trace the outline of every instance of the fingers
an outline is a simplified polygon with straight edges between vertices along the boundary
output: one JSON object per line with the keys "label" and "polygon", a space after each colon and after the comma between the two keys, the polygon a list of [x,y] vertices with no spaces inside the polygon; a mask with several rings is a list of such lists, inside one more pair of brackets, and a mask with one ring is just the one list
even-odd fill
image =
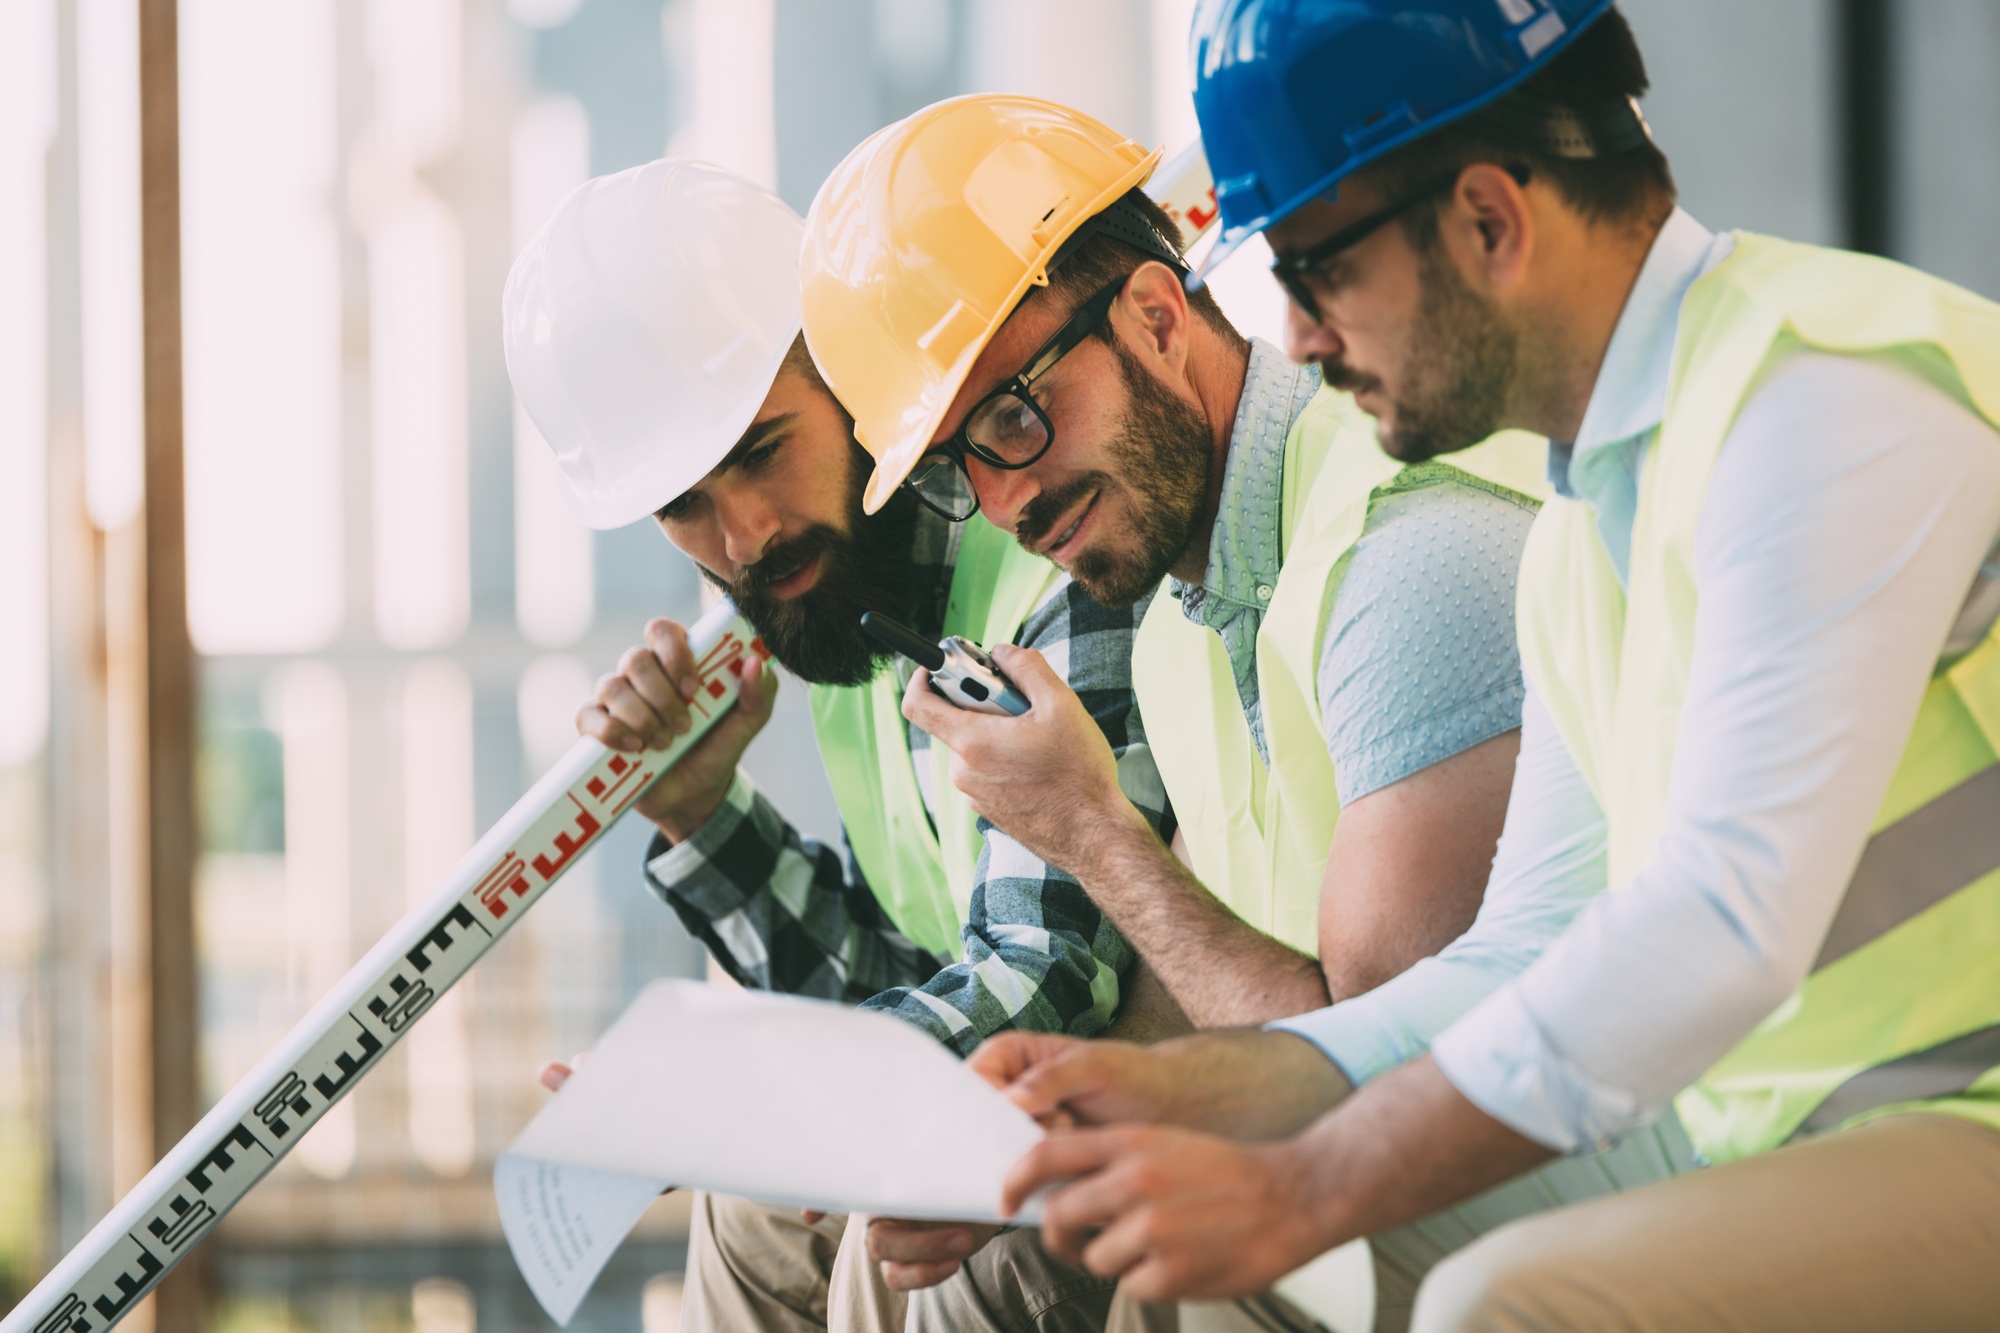
{"label": "fingers", "polygon": [[920,1265],[936,1265],[959,1260],[970,1254],[975,1246],[970,1228],[948,1224],[906,1222],[889,1219],[872,1219],[868,1231],[868,1248],[871,1255],[881,1262]]}
{"label": "fingers", "polygon": [[656,617],[647,623],[644,634],[646,645],[651,651],[663,682],[671,682],[672,697],[675,702],[693,698],[702,687],[697,659],[689,643],[684,626],[663,617]]}
{"label": "fingers", "polygon": [[1052,701],[1070,692],[1068,685],[1055,671],[1039,651],[1010,644],[1001,644],[992,649],[992,655],[1004,675],[1029,699],[1031,706],[1039,706],[1045,701]]}
{"label": "fingers", "polygon": [[1025,1069],[1006,1090],[1011,1100],[1026,1113],[1039,1119],[1052,1115],[1067,1104],[1117,1088],[1122,1080],[1118,1080],[1119,1057],[1129,1053],[1121,1046],[1116,1051],[1094,1049],[1091,1043],[1079,1041],[1054,1051],[1032,1067]]}
{"label": "fingers", "polygon": [[884,1283],[892,1290],[908,1292],[935,1286],[953,1276],[963,1266],[961,1261],[953,1260],[935,1264],[911,1265],[896,1263],[882,1263],[881,1270]]}
{"label": "fingers", "polygon": [[919,667],[914,673],[904,695],[902,711],[906,719],[952,748],[957,749],[956,741],[963,726],[971,715],[951,704],[931,688],[930,672]]}
{"label": "fingers", "polygon": [[826,1217],[824,1210],[805,1209],[801,1208],[800,1213],[801,1219],[806,1226],[815,1226]]}
{"label": "fingers", "polygon": [[881,1263],[883,1280],[892,1290],[909,1291],[936,1285],[958,1272],[963,1260],[978,1246],[970,1228],[948,1224],[907,1222],[890,1219],[872,1219],[868,1231],[868,1253]]}
{"label": "fingers", "polygon": [[996,1088],[1004,1090],[1040,1060],[1047,1058],[1073,1039],[1016,1031],[1007,1031],[995,1035],[981,1044],[967,1061],[967,1066]]}
{"label": "fingers", "polygon": [[1086,1129],[1050,1135],[1034,1146],[1011,1167],[1003,1183],[1001,1210],[1003,1217],[1013,1217],[1030,1197],[1044,1186],[1101,1169],[1117,1158],[1130,1143],[1129,1131],[1117,1129]]}
{"label": "fingers", "polygon": [[537,1072],[537,1079],[549,1092],[559,1091],[566,1083],[572,1075],[572,1068],[558,1061],[551,1060],[544,1063]]}

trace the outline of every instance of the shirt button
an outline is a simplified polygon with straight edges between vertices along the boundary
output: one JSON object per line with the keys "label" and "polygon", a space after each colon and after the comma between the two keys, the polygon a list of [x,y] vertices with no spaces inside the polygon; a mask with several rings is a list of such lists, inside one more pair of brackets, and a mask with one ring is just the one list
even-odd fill
{"label": "shirt button", "polygon": [[1256,592],[1258,599],[1262,602],[1268,602],[1273,595],[1273,589],[1271,585],[1267,584],[1261,584],[1257,586]]}

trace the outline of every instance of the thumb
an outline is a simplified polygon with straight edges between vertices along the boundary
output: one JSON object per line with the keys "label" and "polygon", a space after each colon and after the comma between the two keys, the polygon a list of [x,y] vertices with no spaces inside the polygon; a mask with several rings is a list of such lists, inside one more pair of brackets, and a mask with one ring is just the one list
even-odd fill
{"label": "thumb", "polygon": [[1031,706],[1054,703],[1064,694],[1070,693],[1068,685],[1055,671],[1039,651],[1003,643],[992,650],[992,656],[1004,675],[1029,699]]}
{"label": "thumb", "polygon": [[738,708],[744,710],[747,719],[753,719],[760,725],[769,718],[774,708],[779,686],[779,677],[766,658],[760,654],[752,653],[743,658],[739,668],[740,693]]}

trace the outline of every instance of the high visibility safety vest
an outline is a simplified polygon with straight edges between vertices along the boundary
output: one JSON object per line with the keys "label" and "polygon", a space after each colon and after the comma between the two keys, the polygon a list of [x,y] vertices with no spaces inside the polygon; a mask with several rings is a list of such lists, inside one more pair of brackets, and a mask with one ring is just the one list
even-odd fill
{"label": "high visibility safety vest", "polygon": [[[1525,667],[1608,819],[1610,885],[1622,885],[1651,858],[1662,826],[1690,663],[1699,590],[1692,573],[1696,526],[1716,457],[1759,372],[1773,356],[1798,347],[1851,355],[1890,352],[1987,420],[2000,425],[2000,306],[1888,261],[1739,233],[1733,254],[1690,287],[1681,307],[1665,416],[1641,479],[1626,589],[1621,587],[1586,505],[1553,499],[1538,517],[1522,564],[1518,618]],[[1711,1161],[1739,1159],[1803,1135],[1908,1108],[1955,1113],[2000,1126],[2000,645],[1996,634],[1934,676],[1863,857],[1811,972],[1798,991],[1676,1101],[1695,1146]]]}
{"label": "high visibility safety vest", "polygon": [[1331,759],[1327,752],[1316,681],[1325,617],[1344,569],[1342,558],[1361,536],[1370,510],[1379,498],[1447,473],[1528,498],[1546,493],[1545,445],[1540,437],[1509,431],[1449,459],[1405,467],[1380,451],[1372,421],[1344,394],[1322,389],[1295,421],[1286,441],[1281,492],[1281,567],[1257,635],[1257,668],[1269,766],[1258,756],[1220,636],[1187,619],[1174,598],[1156,597],[1136,636],[1132,676],[1152,751],[1186,841],[1194,874],[1243,921],[1297,949],[1318,955],[1318,896],[1340,806]]}
{"label": "high visibility safety vest", "polygon": [[[886,664],[869,684],[851,687],[812,686],[810,700],[816,738],[852,851],[871,889],[903,935],[932,953],[956,957],[981,846],[976,814],[949,779],[949,750],[940,743],[929,746],[930,788],[936,811],[927,810],[917,779],[896,672]],[[1010,536],[977,515],[964,524],[949,591],[944,631],[987,645],[1014,640],[1028,616],[1063,575],[1057,567],[1021,548]]]}

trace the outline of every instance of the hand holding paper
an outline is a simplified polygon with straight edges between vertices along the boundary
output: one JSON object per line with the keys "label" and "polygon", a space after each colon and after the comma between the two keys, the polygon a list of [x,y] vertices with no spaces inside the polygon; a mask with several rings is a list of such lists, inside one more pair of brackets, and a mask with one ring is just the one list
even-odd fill
{"label": "hand holding paper", "polygon": [[523,1275],[551,1316],[565,1323],[608,1258],[656,1194],[668,1184],[748,1196],[761,1202],[923,1219],[1000,1221],[1001,1186],[1008,1168],[1043,1135],[1032,1120],[932,1040],[896,1018],[819,1001],[663,980],[646,988],[495,1167],[503,1227]]}

